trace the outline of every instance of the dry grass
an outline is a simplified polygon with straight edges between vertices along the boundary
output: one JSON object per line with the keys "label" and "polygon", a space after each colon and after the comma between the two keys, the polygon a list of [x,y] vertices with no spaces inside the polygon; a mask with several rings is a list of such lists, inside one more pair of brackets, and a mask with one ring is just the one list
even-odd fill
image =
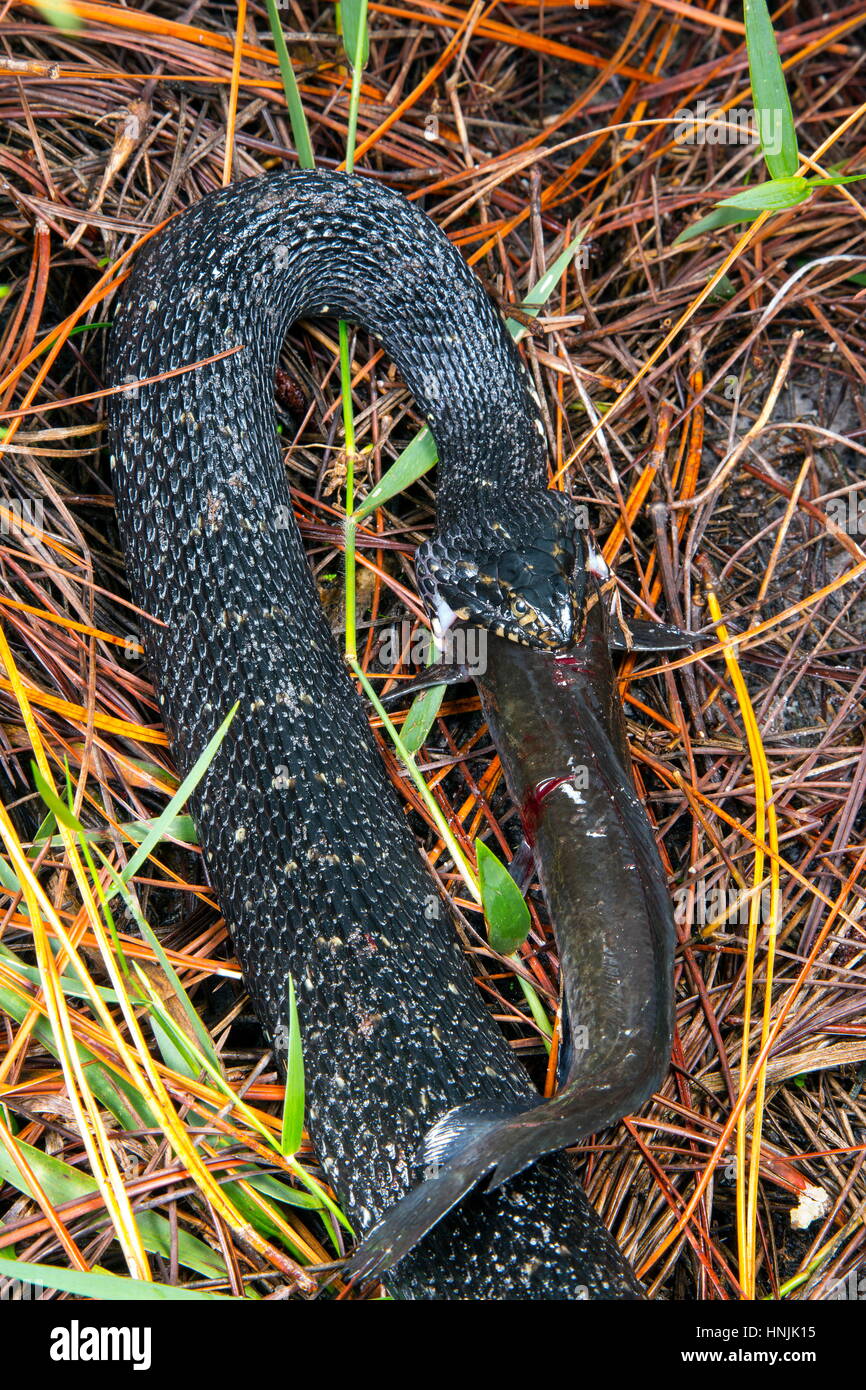
{"label": "dry grass", "polygon": [[[534,329],[526,349],[545,401],[555,475],[587,504],[629,604],[696,628],[721,621],[738,642],[664,665],[629,657],[621,667],[632,745],[679,909],[678,1031],[671,1072],[660,1100],[587,1148],[582,1172],[591,1196],[658,1298],[730,1300],[748,1293],[818,1299],[863,1261],[866,1022],[864,1018],[864,567],[866,423],[863,314],[866,231],[861,185],[819,191],[808,206],[677,248],[673,237],[715,202],[761,174],[760,151],[747,145],[675,144],[677,110],[749,104],[742,26],[726,12],[663,0],[578,9],[511,0],[487,7],[411,0],[371,6],[371,56],[361,87],[357,164],[425,205],[501,301],[514,306],[581,226],[589,243]],[[0,1252],[83,1271],[97,1266],[193,1287],[302,1296],[334,1284],[325,1229],[299,1206],[264,1220],[261,1194],[242,1180],[254,1164],[299,1190],[299,1168],[278,1152],[280,1086],[244,1011],[238,970],[184,823],[134,878],[140,901],[212,1037],[235,1098],[210,1074],[154,1046],[144,1002],[122,1003],[137,961],[162,997],[172,995],[151,940],[119,910],[120,956],[71,830],[49,824],[30,766],[64,788],[114,867],[129,861],[133,826],[158,814],[176,785],[127,599],[103,439],[104,351],[122,253],[171,214],[222,182],[294,165],[293,143],[262,4],[250,3],[239,40],[236,7],[194,3],[73,4],[81,26],[60,33],[29,3],[0,3],[3,125],[0,284],[4,285],[0,399],[4,417],[0,753],[6,869],[0,899],[1,959],[0,1172],[31,1195],[3,1186]],[[317,323],[292,335],[280,397],[298,517],[338,624],[341,446],[340,381],[335,327]],[[805,2],[776,23],[802,146],[821,168],[863,168],[864,11]],[[433,794],[450,809],[467,853],[479,831],[514,846],[514,822],[474,700],[463,692],[447,701],[423,759]],[[375,673],[377,627],[417,613],[410,558],[432,519],[432,492],[423,482],[369,519],[359,536],[362,664]],[[282,11],[318,164],[338,168],[345,154],[350,84],[328,6],[311,1]],[[354,345],[355,433],[368,470],[362,494],[415,431],[410,402],[376,347],[360,335]],[[540,1068],[543,1054],[513,981],[491,955],[418,799],[384,747],[436,868],[466,914],[478,974],[519,1051]],[[541,995],[555,1007],[557,953],[538,899],[525,964]],[[93,1176],[92,1188],[58,1195],[33,1149]],[[107,1101],[106,1078],[145,1099],[122,1123]],[[790,1219],[812,1185],[823,1192],[821,1212],[800,1232]],[[216,1253],[217,1270],[184,1266],[184,1234]],[[146,1209],[164,1217],[162,1249],[139,1233]],[[8,499],[42,499],[43,517],[14,508]],[[81,992],[63,993],[70,967]]]}

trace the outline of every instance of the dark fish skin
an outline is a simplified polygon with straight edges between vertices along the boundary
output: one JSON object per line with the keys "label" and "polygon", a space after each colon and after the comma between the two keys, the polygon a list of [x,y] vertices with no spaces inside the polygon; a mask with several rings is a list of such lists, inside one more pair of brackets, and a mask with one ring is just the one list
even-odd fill
{"label": "dark fish skin", "polygon": [[[531,1106],[535,1094],[525,1071],[487,1010],[385,770],[363,708],[321,609],[298,529],[274,425],[273,384],[279,348],[295,317],[330,312],[361,323],[381,338],[429,419],[442,457],[463,461],[463,486],[497,468],[509,485],[538,483],[525,466],[524,444],[537,439],[514,349],[478,280],[421,210],[369,180],[326,174],[285,173],[219,190],[176,219],[139,254],[111,335],[111,384],[150,382],[110,397],[109,422],[117,510],[133,599],[158,621],[143,624],[146,653],[180,774],[187,775],[233,704],[238,714],[191,803],[202,853],[262,1025],[279,1053],[286,1031],[289,974],[296,984],[304,1056],[309,1130],[327,1178],[360,1236],[424,1176],[415,1159],[431,1123],[463,1104]],[[387,1277],[391,1293],[403,1299],[640,1299],[641,1286],[582,1192],[566,1155],[546,1158],[492,1194],[470,1194]],[[242,349],[192,371],[163,375],[237,348]]]}
{"label": "dark fish skin", "polygon": [[611,663],[601,601],[590,608],[583,640],[570,656],[558,658],[490,638],[486,671],[477,678],[482,703],[513,800],[519,808],[556,935],[563,985],[566,1051],[560,1062],[561,1081],[555,1099],[530,1112],[523,1121],[530,1128],[561,1122],[563,1135],[581,1112],[581,1125],[609,1123],[600,1117],[636,1110],[658,1087],[667,1069],[673,1030],[673,959],[675,934],[670,896],[650,825],[634,788],[621,704]]}
{"label": "dark fish skin", "polygon": [[373,1232],[356,1258],[358,1268],[384,1268],[467,1189],[493,1170],[488,1189],[493,1191],[542,1153],[572,1145],[636,1110],[658,1088],[667,1068],[673,1032],[673,960],[675,933],[670,897],[651,828],[634,787],[621,706],[611,662],[605,609],[592,577],[582,639],[565,658],[486,635],[486,670],[472,672],[513,800],[519,807],[555,932],[561,965],[565,1046],[556,1096],[528,1107],[469,1105],[450,1114],[430,1137],[429,1148],[442,1162],[442,1171],[411,1193]]}

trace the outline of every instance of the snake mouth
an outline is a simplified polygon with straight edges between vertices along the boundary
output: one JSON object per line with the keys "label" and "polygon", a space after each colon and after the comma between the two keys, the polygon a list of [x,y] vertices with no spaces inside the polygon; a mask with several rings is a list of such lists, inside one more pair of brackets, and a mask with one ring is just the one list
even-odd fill
{"label": "snake mouth", "polygon": [[440,645],[449,631],[459,624],[475,626],[495,636],[529,648],[560,654],[571,649],[579,639],[583,620],[582,589],[571,587],[562,595],[554,613],[537,608],[521,595],[511,596],[507,621],[495,609],[483,608],[475,611],[468,603],[452,607],[453,591],[447,599],[440,590],[436,590],[432,604],[431,625],[434,637]]}
{"label": "snake mouth", "polygon": [[507,520],[466,518],[441,530],[421,546],[415,556],[419,586],[438,638],[458,621],[520,645],[555,654],[569,651],[579,639],[582,626],[586,576],[585,545],[571,504],[562,495],[547,491],[539,497],[511,499]]}
{"label": "snake mouth", "polygon": [[574,647],[582,628],[586,572],[580,538],[562,544],[559,536],[534,535],[534,543],[520,552],[511,545],[470,555],[468,544],[458,549],[452,538],[436,538],[421,547],[416,558],[419,586],[430,613],[434,634],[439,641],[458,622],[476,627],[517,644],[552,653],[565,652]]}
{"label": "snake mouth", "polygon": [[520,644],[556,652],[568,651],[577,639],[582,623],[582,586],[562,576],[553,593],[545,604],[533,605],[521,595],[512,599],[511,610],[517,625],[510,628],[506,625],[505,635]]}
{"label": "snake mouth", "polygon": [[563,645],[556,634],[550,631],[533,633],[533,640],[529,640],[519,633],[500,624],[490,629],[496,635],[511,641],[519,645],[531,648],[538,647],[554,652],[561,650]]}
{"label": "snake mouth", "polygon": [[545,650],[555,653],[566,651],[574,644],[574,635],[578,630],[578,615],[576,610],[567,625],[561,624],[558,628],[541,626],[536,614],[530,613],[526,619],[515,626],[499,622],[489,623],[488,630],[494,635],[525,647]]}
{"label": "snake mouth", "polygon": [[559,654],[567,652],[579,641],[583,622],[583,610],[576,593],[569,601],[567,611],[563,609],[556,624],[546,623],[536,610],[521,611],[521,616],[513,621],[507,622],[490,614],[472,612],[469,607],[454,609],[439,596],[431,623],[435,639],[441,643],[447,633],[458,623],[477,627],[497,637],[528,648]]}

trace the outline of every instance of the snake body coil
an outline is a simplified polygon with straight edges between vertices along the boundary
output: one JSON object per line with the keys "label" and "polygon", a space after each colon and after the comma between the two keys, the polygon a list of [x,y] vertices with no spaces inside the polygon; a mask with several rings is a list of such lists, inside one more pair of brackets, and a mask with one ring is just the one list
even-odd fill
{"label": "snake body coil", "polygon": [[[296,525],[274,425],[273,382],[278,352],[290,323],[302,316],[341,315],[373,332],[396,363],[430,425],[439,449],[438,533],[424,567],[445,623],[463,604],[460,587],[478,579],[460,552],[464,533],[489,535],[501,593],[508,597],[513,552],[542,528],[545,554],[569,554],[568,521],[558,498],[528,512],[521,500],[544,492],[545,456],[535,403],[507,333],[475,276],[422,212],[366,179],[288,172],[213,193],[176,220],[140,254],[113,333],[114,383],[139,382],[239,347],[243,350],[188,372],[117,394],[109,416],[118,512],[134,600],[158,621],[146,623],[145,646],[180,773],[188,772],[234,702],[240,708],[191,805],[207,869],[231,930],[251,998],[272,1041],[285,1035],[288,975],[295,980],[305,1059],[309,1128],[329,1180],[358,1232],[364,1233],[421,1178],[414,1159],[430,1126],[457,1106],[531,1107],[539,1098],[485,1008],[385,772],[366,719],[323,615]],[[635,1298],[641,1289],[560,1156],[546,1158],[491,1193],[472,1193],[400,1261],[387,1280],[393,1293],[407,1298]],[[541,633],[566,630],[573,616],[561,594],[537,616]]]}

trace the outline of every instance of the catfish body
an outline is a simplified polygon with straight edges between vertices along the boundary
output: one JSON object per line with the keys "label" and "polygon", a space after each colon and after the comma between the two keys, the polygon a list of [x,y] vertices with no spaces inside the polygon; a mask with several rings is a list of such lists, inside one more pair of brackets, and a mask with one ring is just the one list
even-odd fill
{"label": "catfish body", "polygon": [[635,789],[602,598],[595,579],[589,575],[583,631],[568,655],[558,656],[486,634],[486,661],[472,672],[513,800],[518,806],[555,933],[561,963],[563,1039],[559,1087],[554,1097],[523,1103],[482,1103],[457,1107],[430,1128],[423,1151],[438,1171],[400,1201],[373,1232],[357,1257],[358,1269],[386,1268],[470,1188],[485,1180],[492,1192],[544,1154],[579,1142],[638,1108],[660,1084],[667,1067],[673,1033],[673,962],[675,933],[670,896],[651,827]]}

